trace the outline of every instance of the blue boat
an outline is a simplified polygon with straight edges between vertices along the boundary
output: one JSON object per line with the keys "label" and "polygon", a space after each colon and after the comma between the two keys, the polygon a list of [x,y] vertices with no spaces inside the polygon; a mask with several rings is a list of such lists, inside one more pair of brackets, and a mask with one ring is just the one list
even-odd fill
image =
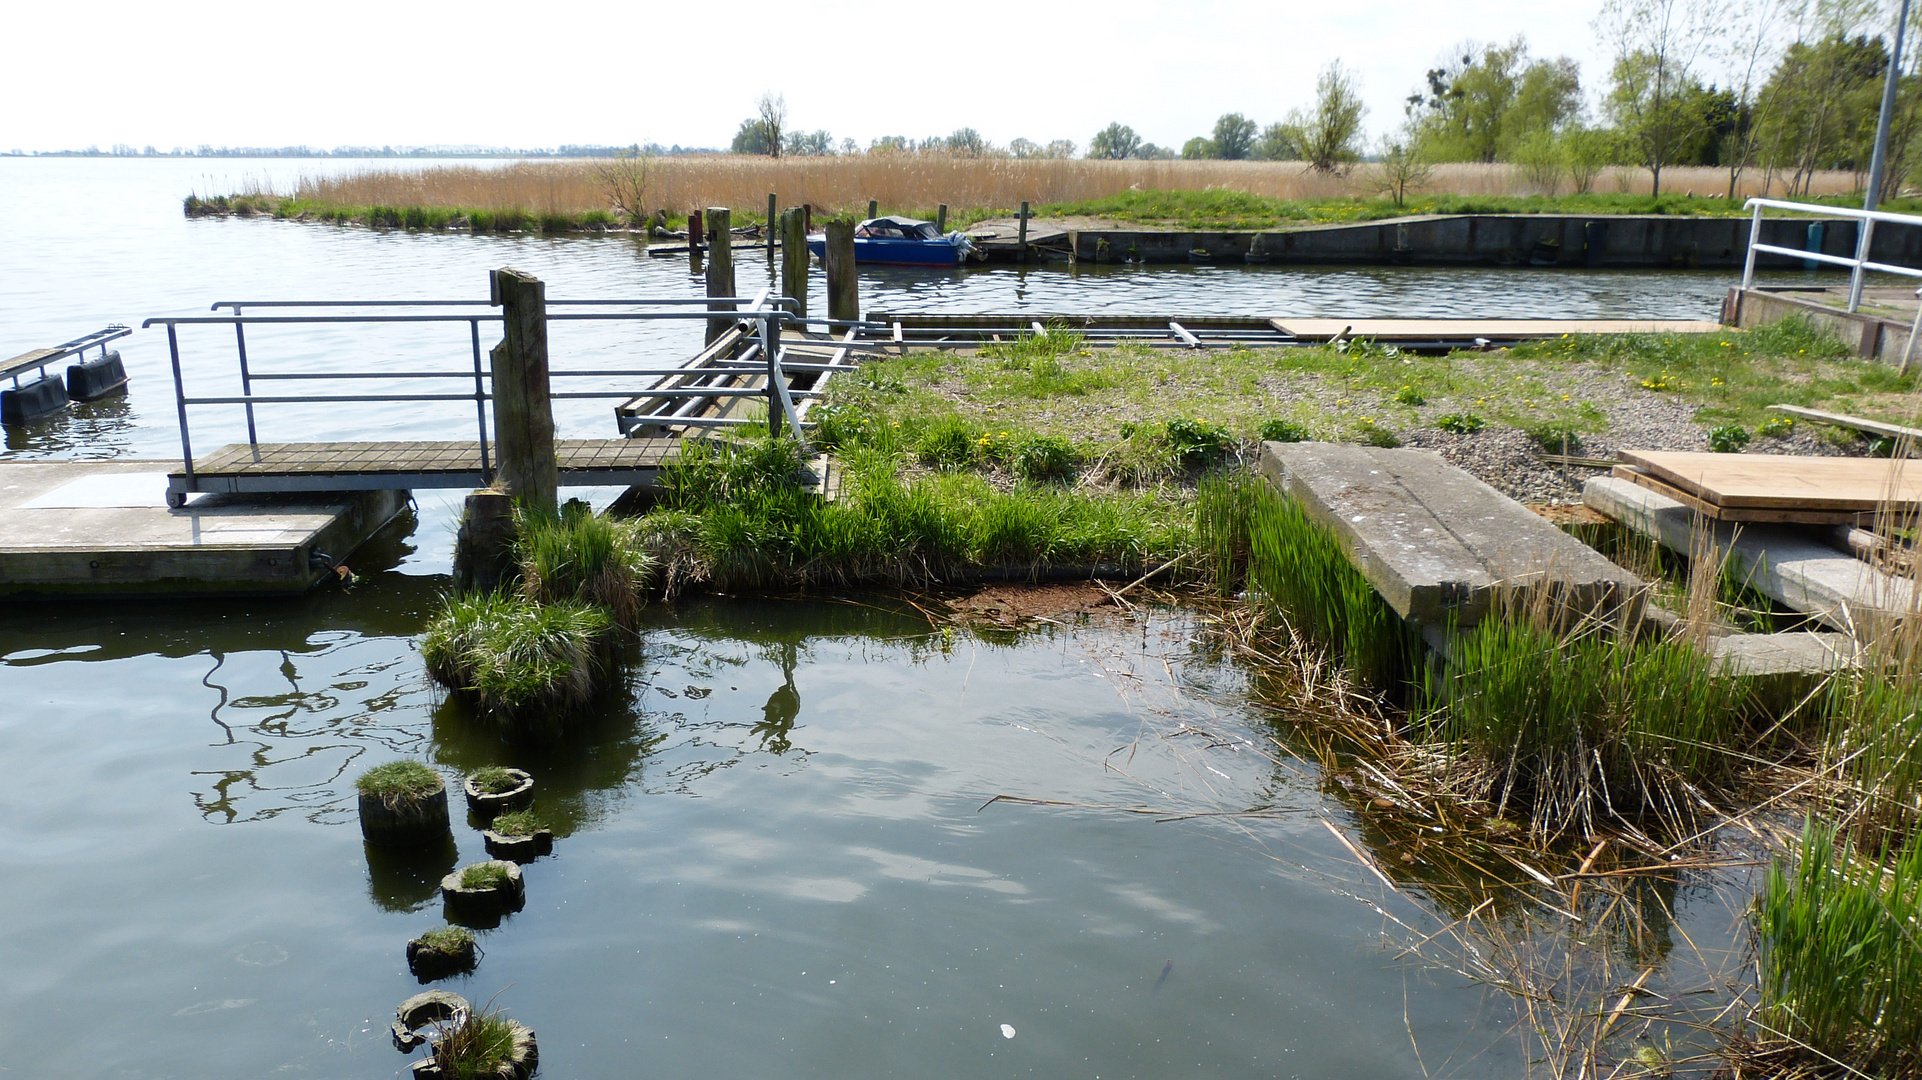
{"label": "blue boat", "polygon": [[[931,222],[896,216],[884,216],[862,221],[856,226],[854,243],[856,264],[931,266],[953,267],[959,265],[973,253],[973,242],[964,232],[953,231],[943,236]],[[809,252],[824,259],[826,247],[825,235],[808,237]]]}

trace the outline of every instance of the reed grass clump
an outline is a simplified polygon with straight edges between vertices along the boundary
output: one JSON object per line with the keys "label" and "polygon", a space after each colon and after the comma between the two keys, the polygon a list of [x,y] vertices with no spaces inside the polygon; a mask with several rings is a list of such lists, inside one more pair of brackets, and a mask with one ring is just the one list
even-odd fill
{"label": "reed grass clump", "polygon": [[1876,861],[1861,859],[1851,843],[1838,844],[1834,829],[1812,821],[1806,825],[1793,867],[1779,859],[1772,865],[1754,911],[1761,989],[1759,1020],[1772,1039],[1791,1039],[1828,1061],[1844,1063],[1854,1076],[1916,1076],[1922,1069],[1922,838],[1915,838]]}
{"label": "reed grass clump", "polygon": [[501,794],[519,787],[523,777],[515,771],[501,766],[487,766],[470,773],[468,779],[481,792],[489,794]]}
{"label": "reed grass clump", "polygon": [[408,803],[431,796],[443,787],[444,782],[438,773],[419,761],[403,760],[391,762],[369,769],[356,780],[356,788],[360,793],[379,800],[390,810],[395,810]]}
{"label": "reed grass clump", "polygon": [[548,823],[538,814],[531,810],[521,810],[496,816],[490,824],[491,830],[503,836],[511,837],[530,836],[549,827]]}
{"label": "reed grass clump", "polygon": [[1592,624],[1559,631],[1540,612],[1500,610],[1457,636],[1454,656],[1443,674],[1426,681],[1424,736],[1447,747],[1451,757],[1481,775],[1478,796],[1494,803],[1498,814],[1513,804],[1525,808],[1536,830],[1553,837],[1575,826],[1592,833],[1601,819],[1653,811],[1676,823],[1688,818],[1684,786],[1725,780],[1734,755],[1747,746],[1748,681],[1720,673],[1710,655],[1686,639],[1640,642],[1613,627]]}
{"label": "reed grass clump", "polygon": [[517,525],[516,558],[521,574],[521,588],[527,599],[541,605],[572,602],[602,607],[617,626],[630,630],[637,626],[654,565],[640,542],[634,523],[592,513],[582,504],[570,503],[557,515],[520,514]]}
{"label": "reed grass clump", "polygon": [[1828,752],[1843,777],[1843,811],[1853,822],[1864,839],[1887,835],[1901,836],[1922,831],[1922,680],[1872,661],[1862,672],[1830,681],[1828,709],[1831,729]]}
{"label": "reed grass clump", "polygon": [[522,596],[495,593],[451,597],[422,639],[421,652],[431,675],[445,685],[472,696],[482,711],[507,722],[553,716],[584,705],[592,697],[601,646],[613,620],[602,609],[571,601],[541,605]]}
{"label": "reed grass clump", "polygon": [[426,1075],[446,1080],[523,1080],[534,1072],[538,1059],[532,1031],[490,1009],[465,1015],[458,1022],[441,1026],[431,1041],[431,1065]]}
{"label": "reed grass clump", "polygon": [[473,864],[463,869],[460,875],[460,886],[465,889],[476,890],[494,890],[508,887],[513,877],[505,866],[494,861]]}

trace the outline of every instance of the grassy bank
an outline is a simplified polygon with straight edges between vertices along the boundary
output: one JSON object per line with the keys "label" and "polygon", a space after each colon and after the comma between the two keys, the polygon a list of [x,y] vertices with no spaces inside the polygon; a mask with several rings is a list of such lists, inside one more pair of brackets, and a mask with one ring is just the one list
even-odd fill
{"label": "grassy bank", "polygon": [[[885,211],[930,216],[945,203],[953,221],[967,223],[1011,213],[1024,200],[1050,216],[1091,215],[1119,222],[1197,228],[1258,228],[1420,213],[1519,212],[1723,214],[1732,212],[1726,172],[1714,168],[1665,170],[1665,186],[1676,194],[1650,200],[1644,171],[1617,168],[1602,175],[1589,195],[1544,193],[1512,165],[1442,164],[1405,209],[1382,198],[1371,166],[1340,174],[1317,173],[1296,162],[1020,160],[873,153],[858,156],[777,159],[724,156],[656,159],[642,163],[576,162],[516,163],[500,167],[442,166],[411,170],[377,170],[303,178],[293,190],[212,193],[189,200],[186,213],[263,215],[411,228],[525,229],[598,228],[630,224],[628,211],[665,210],[670,221],[684,221],[689,210],[709,206],[733,206],[737,223],[759,221],[771,192],[786,206],[807,204],[827,213],[860,213],[872,199]],[[1817,176],[1816,197],[1847,197],[1856,184],[1852,173]],[[1734,203],[1761,190],[1758,176],[1739,186]]]}

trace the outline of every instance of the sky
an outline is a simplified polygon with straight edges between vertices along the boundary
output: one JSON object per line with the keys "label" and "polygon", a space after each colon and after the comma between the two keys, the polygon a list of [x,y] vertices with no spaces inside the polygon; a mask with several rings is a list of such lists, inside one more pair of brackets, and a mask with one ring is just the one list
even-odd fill
{"label": "sky", "polygon": [[785,96],[791,129],[824,129],[862,144],[885,134],[922,138],[972,126],[990,141],[1071,139],[1081,146],[1112,120],[1130,125],[1147,141],[1178,147],[1232,110],[1265,125],[1312,101],[1317,71],[1335,59],[1357,71],[1373,135],[1400,123],[1403,100],[1456,42],[1527,36],[1533,55],[1576,58],[1592,99],[1608,67],[1607,48],[1590,29],[1601,0],[1325,0],[1297,2],[975,0],[956,6],[856,0],[802,4],[739,0],[712,6],[574,0],[437,2],[344,0],[328,5],[244,5],[237,8],[65,0],[13,5],[8,16],[8,104],[0,113],[0,152],[113,146],[456,145],[551,147],[571,143],[725,146],[764,91]]}

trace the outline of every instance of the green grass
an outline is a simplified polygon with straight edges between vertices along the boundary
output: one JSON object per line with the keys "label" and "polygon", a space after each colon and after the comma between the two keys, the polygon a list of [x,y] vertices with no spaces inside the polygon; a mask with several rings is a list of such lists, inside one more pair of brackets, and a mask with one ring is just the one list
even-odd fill
{"label": "green grass", "polygon": [[430,674],[443,684],[473,696],[482,711],[508,722],[544,718],[585,704],[593,695],[599,647],[612,622],[602,610],[569,601],[542,606],[517,595],[485,594],[450,598],[422,637],[421,652]]}
{"label": "green grass", "polygon": [[285,220],[310,220],[343,225],[356,224],[375,228],[426,231],[466,230],[475,233],[539,232],[551,235],[604,232],[620,227],[615,216],[604,208],[577,212],[543,212],[538,214],[516,209],[492,210],[437,206],[345,206],[271,195],[224,195],[203,199],[192,195],[183,200],[183,212],[187,217],[234,216],[269,216]]}
{"label": "green grass", "polygon": [[471,932],[462,927],[444,926],[431,929],[423,933],[416,939],[427,950],[451,956],[460,954],[475,945],[475,939]]}
{"label": "green grass", "polygon": [[1830,757],[1842,763],[1863,836],[1901,835],[1922,830],[1922,684],[1915,676],[1888,670],[1872,661],[1865,671],[1852,677],[1834,679],[1829,685]]}
{"label": "green grass", "polygon": [[462,869],[460,876],[461,888],[473,890],[493,890],[507,887],[512,877],[507,868],[498,862],[490,861],[470,865]]}
{"label": "green grass", "polygon": [[522,779],[513,771],[503,766],[488,766],[475,771],[467,776],[482,793],[497,794],[512,790],[520,785]]}
{"label": "green grass", "polygon": [[462,1024],[445,1028],[432,1042],[432,1058],[441,1063],[442,1075],[464,1080],[494,1080],[513,1054],[515,1029],[513,1024],[500,1015],[489,1012],[472,1013]]}
{"label": "green grass", "polygon": [[1565,633],[1550,628],[1551,617],[1502,611],[1461,632],[1446,672],[1426,685],[1423,736],[1448,747],[1452,757],[1491,765],[1488,801],[1522,809],[1540,830],[1553,836],[1579,824],[1588,833],[1601,818],[1652,811],[1671,815],[1689,804],[1681,784],[1719,785],[1729,777],[1732,756],[1748,744],[1747,681],[1718,674],[1708,654],[1681,639],[1639,644],[1600,627]]}
{"label": "green grass", "polygon": [[1828,1059],[1847,1063],[1857,1076],[1913,1076],[1922,1065],[1922,840],[1914,837],[1903,847],[1874,862],[1861,859],[1847,842],[1837,847],[1834,830],[1811,821],[1805,828],[1793,868],[1778,860],[1771,868],[1754,911],[1762,995],[1761,1021],[1776,1033],[1801,1042]]}
{"label": "green grass", "polygon": [[499,835],[514,837],[529,836],[549,827],[547,822],[532,810],[522,810],[497,816],[491,823],[490,828]]}
{"label": "green grass", "polygon": [[633,523],[593,514],[583,504],[571,502],[556,516],[521,514],[517,524],[516,555],[525,596],[539,604],[574,602],[595,605],[606,610],[616,625],[630,629],[636,626],[652,574],[652,562],[640,545]]}
{"label": "green grass", "polygon": [[391,808],[405,801],[427,797],[442,789],[444,782],[439,774],[429,767],[417,761],[404,760],[391,762],[369,769],[356,780],[356,788],[360,793],[380,799]]}

